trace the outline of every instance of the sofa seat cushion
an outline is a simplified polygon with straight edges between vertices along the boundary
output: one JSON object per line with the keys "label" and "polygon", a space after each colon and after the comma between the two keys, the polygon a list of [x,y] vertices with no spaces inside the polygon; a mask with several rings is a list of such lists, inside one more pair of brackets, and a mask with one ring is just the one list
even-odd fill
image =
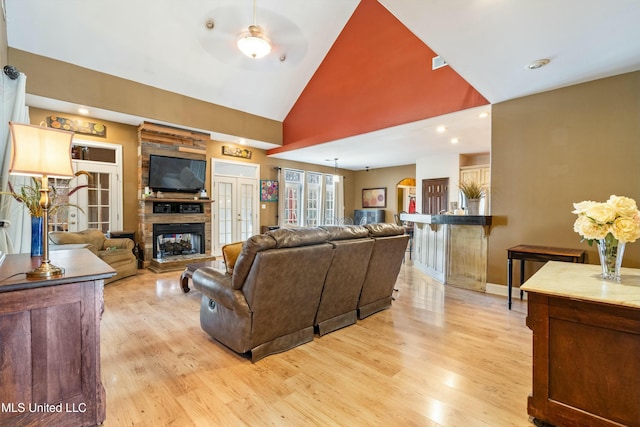
{"label": "sofa seat cushion", "polygon": [[133,255],[132,251],[128,249],[108,249],[106,250],[98,251],[98,256],[105,262],[110,265],[113,265],[121,261],[130,262],[132,258],[135,259],[135,255]]}

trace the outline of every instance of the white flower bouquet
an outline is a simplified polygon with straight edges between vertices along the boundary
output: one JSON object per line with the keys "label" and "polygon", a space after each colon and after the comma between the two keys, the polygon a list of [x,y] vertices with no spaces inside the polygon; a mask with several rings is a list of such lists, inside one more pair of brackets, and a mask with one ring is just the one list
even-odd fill
{"label": "white flower bouquet", "polygon": [[605,239],[609,233],[620,243],[633,242],[640,237],[640,212],[635,201],[630,198],[621,196],[611,195],[609,199],[605,202],[585,201],[574,203],[574,209],[572,213],[579,215],[574,224],[574,231],[581,235],[585,241],[586,239],[591,245],[593,240],[598,240]]}

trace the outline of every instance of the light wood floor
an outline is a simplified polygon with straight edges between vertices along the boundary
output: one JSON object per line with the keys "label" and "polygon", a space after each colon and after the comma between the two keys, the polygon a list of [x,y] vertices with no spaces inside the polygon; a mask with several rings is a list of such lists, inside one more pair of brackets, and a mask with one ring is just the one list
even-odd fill
{"label": "light wood floor", "polygon": [[287,352],[270,356],[253,364],[210,338],[199,326],[200,292],[182,293],[178,281],[180,272],[157,274],[141,270],[138,275],[105,286],[105,307],[101,330],[102,376],[107,395],[107,416],[104,426],[490,426],[532,426],[526,413],[526,401],[531,389],[531,332],[525,325],[526,305],[517,299],[511,311],[507,310],[505,298],[440,285],[411,267],[403,266],[397,285],[399,292],[392,308]]}

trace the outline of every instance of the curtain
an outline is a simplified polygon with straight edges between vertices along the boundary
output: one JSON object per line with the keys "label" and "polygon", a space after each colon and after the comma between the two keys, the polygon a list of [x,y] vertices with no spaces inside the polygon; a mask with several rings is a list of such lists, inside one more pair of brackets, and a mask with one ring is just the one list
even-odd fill
{"label": "curtain", "polygon": [[[0,150],[2,157],[0,164],[0,189],[7,192],[9,180],[16,190],[24,184],[28,184],[30,178],[26,177],[9,176],[8,172],[11,158],[11,150],[9,126],[9,121],[20,123],[29,123],[28,109],[25,103],[26,93],[26,77],[22,72],[17,79],[13,80],[4,73],[0,73]],[[29,211],[9,195],[0,195],[0,221],[9,221],[9,227],[0,227],[0,251],[7,253],[30,253],[30,237],[31,231]]]}

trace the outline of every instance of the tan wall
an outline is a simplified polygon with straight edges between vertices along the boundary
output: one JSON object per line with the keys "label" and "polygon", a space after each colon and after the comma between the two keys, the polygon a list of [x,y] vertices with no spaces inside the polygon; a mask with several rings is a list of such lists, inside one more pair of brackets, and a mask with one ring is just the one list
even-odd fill
{"label": "tan wall", "polygon": [[9,60],[28,76],[27,83],[27,93],[86,106],[119,112],[149,119],[157,122],[172,123],[197,130],[212,130],[222,133],[282,145],[282,124],[276,121],[180,95],[138,83],[15,49],[9,49]]}
{"label": "tan wall", "polygon": [[[30,122],[36,124],[45,121],[47,116],[55,115],[67,118],[102,123],[107,127],[107,137],[103,138],[80,134],[75,138],[118,144],[123,145],[123,228],[127,230],[136,230],[138,226],[138,186],[137,175],[138,153],[138,142],[137,127],[108,121],[35,108],[30,108]],[[217,141],[209,141],[206,154],[208,162],[212,157],[228,160],[260,164],[261,179],[277,179],[276,167],[282,168],[286,167],[325,173],[334,173],[334,168],[303,163],[269,158],[264,150],[249,148],[252,152],[252,159],[248,160],[221,155],[222,145],[231,145]],[[339,169],[339,173],[345,176],[345,207],[353,211],[353,201],[351,196],[353,192],[354,172]],[[265,203],[266,209],[260,211],[260,225],[273,225],[277,223],[277,203]],[[208,165],[206,188],[211,195],[211,161]]]}
{"label": "tan wall", "polygon": [[[488,281],[492,283],[507,284],[506,249],[517,244],[529,244],[588,249],[589,263],[599,263],[597,252],[585,243],[580,243],[580,236],[573,231],[573,203],[585,200],[605,201],[612,194],[631,197],[640,203],[640,71],[518,99],[494,105],[492,111],[492,148],[491,153],[492,213],[496,216],[489,241]],[[640,268],[640,242],[627,244],[623,266]],[[518,268],[514,268],[514,283],[519,283]],[[530,267],[525,275],[531,274],[534,269]]]}
{"label": "tan wall", "polygon": [[397,201],[398,197],[397,190],[397,185],[403,178],[416,178],[416,164],[403,166],[374,169],[368,171],[358,171],[355,173],[352,197],[354,204],[352,209],[347,211],[345,207],[346,215],[352,217],[354,209],[362,209],[362,190],[366,188],[372,188],[387,187],[387,206],[385,209],[385,222],[394,222],[393,215],[398,213],[397,206]]}
{"label": "tan wall", "polygon": [[36,124],[46,121],[46,117],[53,115],[76,120],[90,121],[105,124],[107,131],[107,137],[105,138],[82,134],[78,134],[73,138],[78,139],[117,144],[122,145],[123,149],[123,230],[136,230],[138,221],[137,212],[138,207],[137,202],[138,198],[137,187],[137,162],[138,158],[137,149],[138,144],[137,127],[113,122],[95,119],[94,120],[84,116],[77,116],[65,113],[50,111],[32,107],[30,110],[30,119],[31,123]]}
{"label": "tan wall", "polygon": [[[241,147],[232,144],[224,143],[217,141],[211,141],[207,148],[207,159],[214,158],[240,162],[255,163],[260,164],[260,173],[261,179],[278,179],[278,174],[276,168],[290,168],[323,173],[334,173],[334,168],[311,164],[278,159],[267,157],[265,150],[249,148],[252,152],[252,158],[249,160],[221,155],[223,145],[228,145],[232,147]],[[261,202],[267,209],[260,209],[260,226],[277,224],[278,203],[272,202]],[[346,170],[338,169],[338,174],[345,176],[345,211],[348,215],[347,207],[351,208],[352,212],[353,200],[351,199],[353,178],[354,172]],[[207,187],[209,192],[211,187],[210,180],[210,169],[207,183]],[[212,164],[209,162],[209,169]]]}

